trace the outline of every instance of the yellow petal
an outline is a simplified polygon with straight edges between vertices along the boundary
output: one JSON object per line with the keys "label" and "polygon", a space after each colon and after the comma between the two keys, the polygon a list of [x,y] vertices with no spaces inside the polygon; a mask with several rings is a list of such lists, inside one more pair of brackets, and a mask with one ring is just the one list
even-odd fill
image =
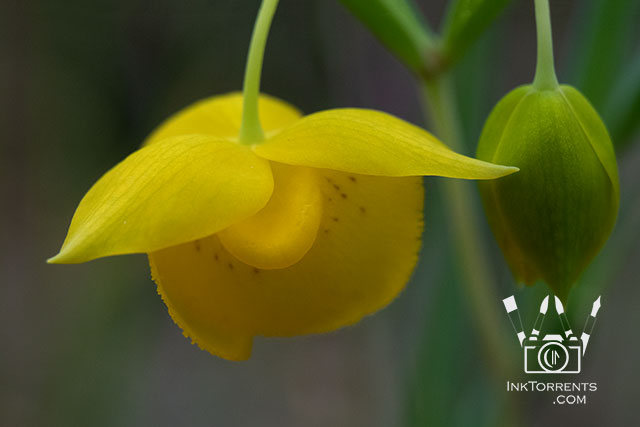
{"label": "yellow petal", "polygon": [[315,241],[322,214],[322,200],[318,176],[314,169],[274,163],[271,164],[274,178],[274,191],[268,204],[258,214],[232,225],[219,233],[220,241],[228,252],[245,263],[261,269],[274,269],[287,267],[299,261],[308,251]]}
{"label": "yellow petal", "polygon": [[[239,91],[230,94],[215,96],[199,101],[185,108],[172,116],[155,129],[153,133],[146,139],[143,145],[153,144],[167,137],[191,134],[201,134],[210,135],[221,138],[237,138],[239,134],[242,112],[242,95]],[[300,112],[294,107],[276,98],[262,94],[259,99],[259,111],[261,123],[267,136],[297,121],[301,116]]]}
{"label": "yellow petal", "polygon": [[388,114],[376,111],[359,109],[336,109],[316,113],[305,117],[261,144],[254,146],[254,151],[263,158],[288,164],[333,169],[347,172],[383,176],[408,176],[431,175],[470,179],[491,179],[514,173],[518,168],[499,166],[455,153],[426,131]]}
{"label": "yellow petal", "polygon": [[264,270],[245,264],[230,254],[215,236],[154,252],[149,256],[154,279],[171,314],[183,331],[203,348],[224,358],[236,360],[249,358],[252,337],[256,335],[279,336],[326,332],[356,322],[364,316],[385,306],[403,289],[417,261],[422,225],[423,191],[421,178],[393,178],[356,175],[327,170],[319,170],[323,205],[323,213],[317,237],[312,247],[298,263],[284,269]]}
{"label": "yellow petal", "polygon": [[105,256],[128,253],[149,252],[209,235],[256,213],[267,203],[273,188],[273,179],[268,162],[255,156],[249,149],[236,143],[199,135],[174,137],[136,151],[100,178],[82,199],[74,215],[65,241],[59,254],[48,261],[54,263],[78,263]]}

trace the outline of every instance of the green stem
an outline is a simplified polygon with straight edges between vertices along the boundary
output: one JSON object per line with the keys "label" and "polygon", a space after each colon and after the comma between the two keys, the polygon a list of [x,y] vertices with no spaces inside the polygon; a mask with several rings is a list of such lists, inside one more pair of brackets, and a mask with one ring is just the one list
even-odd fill
{"label": "green stem", "polygon": [[533,85],[537,90],[554,90],[558,87],[558,83],[554,67],[553,48],[552,35],[549,5],[549,0],[535,0],[535,10],[537,33],[537,62],[535,75]]}
{"label": "green stem", "polygon": [[[451,216],[454,243],[459,254],[459,267],[462,271],[461,281],[472,312],[472,318],[477,319],[476,327],[480,334],[486,361],[490,368],[496,389],[501,390],[506,380],[517,381],[521,374],[515,365],[516,355],[513,345],[509,341],[505,323],[497,316],[502,312],[499,299],[494,288],[496,281],[489,266],[488,249],[483,242],[478,217],[474,215],[474,198],[473,183],[461,180],[445,179],[443,183],[447,209]],[[453,149],[458,152],[463,151],[462,135],[454,92],[449,76],[445,74],[430,80],[423,80],[424,101],[429,112],[436,134]],[[506,396],[504,411],[498,425],[514,425],[520,405],[515,396]]]}
{"label": "green stem", "polygon": [[247,144],[251,144],[258,143],[264,140],[264,134],[260,123],[258,105],[260,86],[260,80],[265,47],[269,31],[274,14],[278,4],[278,0],[263,0],[254,27],[248,55],[244,78],[243,95],[243,108],[242,119],[239,137],[240,142]]}
{"label": "green stem", "polygon": [[[489,250],[483,245],[478,218],[473,214],[475,210],[472,203],[474,196],[472,183],[459,180],[446,179],[443,183],[445,190],[445,199],[452,223],[454,240],[460,257],[460,266],[463,274],[462,281],[474,316],[478,321],[477,325],[482,338],[487,359],[494,371],[494,377],[502,379],[518,377],[511,358],[505,357],[508,348],[504,323],[497,317],[500,312],[500,299],[496,294],[494,288],[496,281],[489,268],[490,262],[486,255]],[[454,93],[447,74],[424,82],[424,97],[436,134],[455,151],[463,151],[462,138]]]}

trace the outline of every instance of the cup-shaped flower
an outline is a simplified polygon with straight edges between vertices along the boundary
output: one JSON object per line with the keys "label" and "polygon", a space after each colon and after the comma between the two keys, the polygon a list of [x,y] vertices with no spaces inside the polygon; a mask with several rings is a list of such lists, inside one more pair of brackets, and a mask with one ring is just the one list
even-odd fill
{"label": "cup-shaped flower", "polygon": [[505,162],[521,168],[519,173],[500,180],[479,183],[488,220],[499,245],[516,279],[529,285],[540,279],[544,280],[561,299],[566,300],[571,287],[608,238],[616,219],[619,201],[619,187],[617,166],[612,144],[606,128],[594,109],[581,93],[572,87],[563,85],[541,90],[531,84],[514,89],[498,103],[487,120],[480,139],[477,152],[478,158],[495,162]]}
{"label": "cup-shaped flower", "polygon": [[174,321],[202,348],[227,359],[239,360],[249,357],[253,336],[285,336],[329,331],[355,322],[389,303],[405,285],[416,263],[422,231],[423,189],[421,175],[474,179],[492,179],[512,173],[517,168],[498,166],[454,153],[426,131],[382,112],[358,109],[327,110],[303,117],[295,108],[270,96],[259,96],[260,117],[266,140],[252,146],[238,142],[242,111],[242,94],[234,93],[200,101],[167,120],[145,141],[144,145],[103,176],[85,195],[76,211],[60,253],[49,261],[57,263],[75,263],[115,254],[148,253],[154,279]]}

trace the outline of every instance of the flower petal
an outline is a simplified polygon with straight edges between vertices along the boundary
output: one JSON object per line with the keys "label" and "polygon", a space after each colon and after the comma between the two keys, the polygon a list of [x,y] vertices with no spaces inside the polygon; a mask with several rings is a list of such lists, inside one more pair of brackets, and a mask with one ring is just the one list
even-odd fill
{"label": "flower petal", "polygon": [[[242,93],[236,92],[224,95],[214,96],[194,103],[173,115],[156,128],[152,134],[144,141],[143,146],[155,143],[167,137],[198,133],[223,138],[236,139],[239,135],[242,112]],[[261,123],[267,136],[295,122],[301,117],[301,113],[294,107],[287,103],[276,98],[262,94],[259,99],[259,111]]]}
{"label": "flower petal", "polygon": [[295,165],[325,168],[354,173],[383,176],[408,176],[431,175],[470,179],[493,179],[516,172],[517,168],[499,166],[455,153],[426,131],[388,114],[372,110],[356,109],[334,109],[306,116],[266,141],[253,147],[257,154],[269,160]]}
{"label": "flower petal", "polygon": [[308,251],[315,241],[322,214],[322,200],[318,175],[314,169],[287,165],[274,162],[271,165],[274,178],[274,191],[267,205],[255,215],[231,226],[220,232],[218,236],[225,249],[237,258],[245,263],[261,269],[277,269],[287,267],[299,261]]}
{"label": "flower petal", "polygon": [[245,264],[230,254],[215,236],[154,252],[149,255],[153,276],[174,320],[202,348],[227,359],[239,360],[249,358],[251,338],[256,335],[279,336],[326,332],[356,322],[364,316],[385,306],[403,289],[417,261],[422,225],[423,191],[421,178],[394,178],[354,175],[328,170],[319,170],[324,209],[318,234],[312,249],[297,263],[285,269],[264,270]]}
{"label": "flower petal", "polygon": [[74,215],[65,241],[59,254],[48,261],[54,263],[78,263],[109,255],[152,251],[210,235],[259,211],[268,201],[273,189],[273,179],[268,162],[255,156],[250,149],[236,143],[200,135],[170,138],[136,151],[100,178],[82,199]]}
{"label": "flower petal", "polygon": [[619,180],[617,162],[609,134],[603,122],[596,111],[586,98],[576,89],[567,85],[561,85],[562,92],[568,101],[569,106],[580,124],[592,147],[607,173],[612,183],[614,197],[616,201],[615,203],[619,203]]}

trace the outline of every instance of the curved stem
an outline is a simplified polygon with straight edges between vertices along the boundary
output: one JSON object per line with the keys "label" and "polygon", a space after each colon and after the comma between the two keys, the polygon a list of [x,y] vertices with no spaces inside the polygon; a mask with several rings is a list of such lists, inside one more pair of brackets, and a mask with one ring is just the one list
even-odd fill
{"label": "curved stem", "polygon": [[[499,298],[494,287],[496,281],[490,267],[490,261],[487,256],[488,250],[483,241],[477,217],[474,213],[472,183],[453,179],[443,179],[445,200],[450,215],[453,234],[453,241],[459,255],[459,267],[462,271],[461,283],[473,316],[477,321],[476,326],[481,337],[485,358],[492,372],[494,387],[501,390],[506,380],[518,380],[521,375],[516,367],[513,346],[508,345],[507,332],[498,315],[501,311]],[[441,75],[436,78],[422,81],[424,98],[436,134],[456,151],[462,151],[463,140],[455,98],[455,92],[448,75]],[[520,403],[515,395],[509,394],[503,402],[503,412],[499,421],[500,425],[515,425],[515,421],[519,419]]]}
{"label": "curved stem", "polygon": [[260,80],[265,47],[269,31],[274,14],[278,4],[278,0],[263,0],[254,27],[246,64],[243,89],[243,108],[242,119],[239,138],[240,142],[247,144],[251,144],[260,142],[264,140],[264,134],[259,119],[258,105],[260,86]]}
{"label": "curved stem", "polygon": [[[489,266],[491,262],[486,255],[488,251],[479,232],[480,228],[472,202],[474,198],[472,183],[460,180],[446,179],[443,183],[445,190],[445,199],[451,218],[454,242],[459,255],[460,262],[459,266],[462,271],[462,283],[469,298],[470,307],[474,316],[478,321],[477,325],[482,338],[487,360],[492,366],[496,379],[514,378],[518,375],[512,359],[504,356],[509,345],[505,345],[507,335],[503,323],[498,316],[500,312],[500,300],[495,291],[494,285],[496,281]],[[462,151],[462,137],[453,88],[448,76],[444,75],[435,79],[424,82],[424,99],[437,135],[455,151]]]}
{"label": "curved stem", "polygon": [[549,0],[535,0],[535,10],[537,33],[537,62],[535,75],[533,85],[537,90],[554,90],[559,86],[555,72],[553,53],[553,48],[551,24],[549,6]]}

